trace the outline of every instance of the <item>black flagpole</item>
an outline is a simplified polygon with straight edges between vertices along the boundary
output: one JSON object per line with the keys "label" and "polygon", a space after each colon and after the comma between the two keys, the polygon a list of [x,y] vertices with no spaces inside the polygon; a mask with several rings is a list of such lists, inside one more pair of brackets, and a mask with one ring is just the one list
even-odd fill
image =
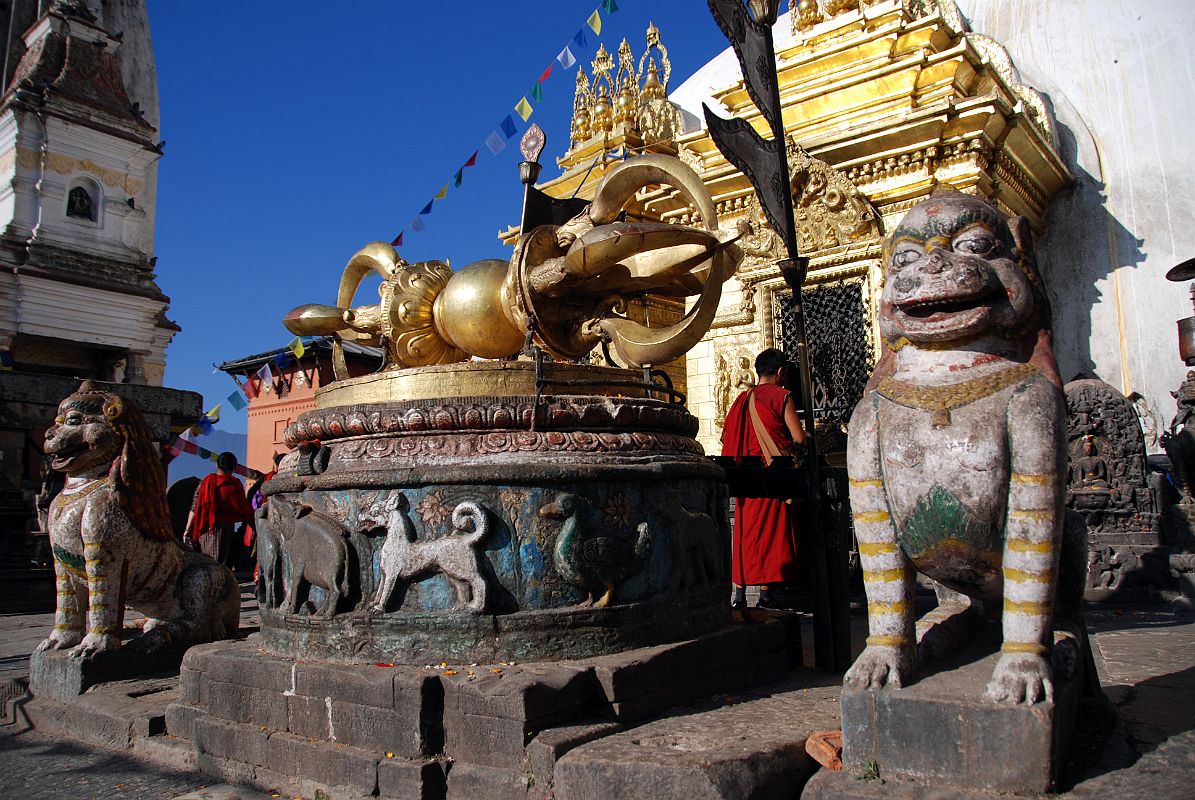
{"label": "black flagpole", "polygon": [[810,260],[799,255],[772,31],[780,0],[750,0],[750,15],[742,0],[708,0],[710,11],[738,57],[747,91],[771,129],[772,139],[763,139],[745,119],[722,119],[704,105],[704,116],[712,138],[725,158],[744,173],[753,186],[768,221],[784,241],[787,256],[776,264],[792,292],[793,310],[792,316],[800,375],[801,412],[807,436],[807,451],[803,464],[809,493],[799,515],[812,551],[815,664],[828,671],[845,671],[849,657],[849,635],[844,585],[831,592],[830,573],[838,574],[827,559],[836,556],[838,548],[827,550],[820,510],[821,489],[814,424],[811,371],[803,306],[802,288]]}

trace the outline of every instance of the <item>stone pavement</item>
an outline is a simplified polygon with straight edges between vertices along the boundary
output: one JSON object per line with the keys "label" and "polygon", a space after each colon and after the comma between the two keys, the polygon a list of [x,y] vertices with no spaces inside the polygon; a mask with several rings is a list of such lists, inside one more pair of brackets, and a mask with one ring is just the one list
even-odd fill
{"label": "stone pavement", "polygon": [[[19,797],[23,800],[57,800],[64,798],[83,800],[157,800],[172,798],[179,800],[260,800],[264,795],[228,786],[209,786],[211,780],[186,769],[174,769],[124,754],[104,751],[61,738],[45,736],[31,730],[11,731],[14,725],[0,725],[0,797]],[[29,657],[33,650],[49,633],[53,624],[53,613],[0,615],[0,706],[23,691],[29,674]],[[242,581],[241,630],[249,634],[260,627],[260,617],[252,583]],[[136,624],[142,615],[129,611],[125,624]]]}
{"label": "stone pavement", "polygon": [[[1060,788],[1075,798],[1117,797],[1121,800],[1195,799],[1195,666],[1195,615],[1175,605],[1093,607],[1086,613],[1098,670],[1104,690],[1116,713],[1088,707],[1067,784]],[[9,784],[0,795],[39,799],[68,798],[215,800],[257,800],[264,796],[227,786],[209,786],[201,776],[31,732],[7,733],[13,726],[0,726],[0,772]],[[27,673],[27,656],[53,624],[51,615],[0,615],[0,688],[9,680],[17,687]],[[665,759],[668,751],[686,753],[684,717],[652,722],[638,730],[649,737]],[[243,587],[243,626],[252,630],[258,626],[256,603],[246,583]],[[817,727],[836,727],[836,702],[815,708]],[[858,613],[851,620],[856,653],[866,633],[866,618]],[[707,761],[718,754],[688,754],[685,758]],[[771,703],[787,707],[784,697],[777,694]],[[806,660],[812,661],[806,624]],[[734,728],[726,736],[750,735]]]}
{"label": "stone pavement", "polygon": [[13,735],[0,734],[0,772],[4,777],[4,787],[0,789],[0,796],[30,800],[162,800],[166,798],[220,800],[256,800],[265,796],[224,787],[207,787],[208,780],[195,774],[92,748],[66,740],[43,736],[32,731]]}

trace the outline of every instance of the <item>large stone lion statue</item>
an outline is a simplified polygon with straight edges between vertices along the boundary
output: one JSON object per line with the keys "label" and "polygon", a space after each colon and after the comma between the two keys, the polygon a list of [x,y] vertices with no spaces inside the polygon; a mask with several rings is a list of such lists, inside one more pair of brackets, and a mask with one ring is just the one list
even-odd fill
{"label": "large stone lion statue", "polygon": [[64,488],[51,504],[49,526],[57,587],[57,604],[54,629],[37,650],[68,649],[73,657],[86,657],[120,648],[125,604],[148,617],[141,635],[129,645],[146,653],[232,637],[239,626],[239,591],[233,572],[206,556],[183,549],[175,540],[170,526],[163,473],[148,426],[138,410],[118,396],[98,389],[89,381],[61,402],[54,425],[46,432],[45,452],[52,457],[52,467],[67,474]]}
{"label": "large stone lion statue", "polygon": [[[851,503],[864,573],[870,631],[866,647],[844,679],[849,687],[901,686],[914,676],[919,656],[941,654],[933,625],[914,626],[914,571],[921,572],[949,589],[953,611],[1001,621],[1004,644],[986,692],[996,702],[1032,704],[1052,697],[1054,679],[1050,657],[1062,664],[1053,629],[1062,621],[1073,632],[1080,623],[1084,528],[1064,513],[1066,409],[1051,345],[1050,313],[1024,217],[1009,221],[984,200],[951,191],[938,193],[910,210],[885,243],[885,281],[878,314],[887,349],[851,419],[848,452]],[[941,608],[933,621],[948,622]],[[1065,656],[1074,665],[1077,651]],[[1066,641],[1079,642],[1081,631]]]}

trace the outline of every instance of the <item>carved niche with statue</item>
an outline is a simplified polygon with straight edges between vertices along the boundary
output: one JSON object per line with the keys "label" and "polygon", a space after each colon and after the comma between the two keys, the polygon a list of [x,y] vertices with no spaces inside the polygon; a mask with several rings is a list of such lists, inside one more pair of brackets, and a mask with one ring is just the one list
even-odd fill
{"label": "carved niche with statue", "polygon": [[1160,547],[1161,517],[1158,498],[1160,486],[1151,485],[1144,437],[1133,404],[1113,387],[1097,379],[1078,379],[1064,386],[1068,410],[1067,434],[1069,463],[1066,496],[1067,506],[1083,515],[1089,532],[1086,598],[1098,600],[1144,592],[1153,582],[1151,568]]}

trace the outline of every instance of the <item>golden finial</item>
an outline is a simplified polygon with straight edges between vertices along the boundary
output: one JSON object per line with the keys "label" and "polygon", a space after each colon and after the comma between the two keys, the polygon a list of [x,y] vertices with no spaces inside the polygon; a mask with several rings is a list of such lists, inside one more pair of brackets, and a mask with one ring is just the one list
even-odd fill
{"label": "golden finial", "polygon": [[640,59],[638,65],[638,79],[642,83],[645,77],[645,66],[654,64],[657,56],[660,62],[657,72],[658,77],[662,77],[662,85],[663,95],[666,95],[670,77],[671,69],[667,48],[661,42],[659,29],[650,22],[646,35],[647,47]]}
{"label": "golden finial", "polygon": [[614,66],[613,58],[603,45],[600,45],[592,63],[593,75],[591,90],[594,100],[590,114],[590,130],[591,136],[600,132],[611,132],[613,124],[611,98],[618,91],[612,82],[611,73]]}
{"label": "golden finial", "polygon": [[615,64],[611,55],[601,43],[592,63],[592,87],[594,95],[598,94],[598,86],[604,84],[608,92],[612,92],[613,88],[611,73]]}
{"label": "golden finial", "polygon": [[613,122],[610,98],[606,85],[602,85],[598,90],[591,114],[591,134],[602,132],[608,133],[612,130]]}
{"label": "golden finial", "polygon": [[592,135],[591,120],[591,114],[594,101],[587,76],[582,66],[578,65],[577,71],[574,104],[574,112],[571,129],[571,140],[574,145],[584,142]]}
{"label": "golden finial", "polygon": [[791,16],[794,34],[800,32],[802,33],[809,30],[824,19],[819,9],[817,0],[800,0],[795,12]]}
{"label": "golden finial", "polygon": [[615,100],[615,122],[634,126],[639,96],[639,84],[635,71],[634,59],[628,41],[624,38],[619,47],[619,65],[616,77],[617,93]]}
{"label": "golden finial", "polygon": [[647,74],[641,90],[641,97],[646,100],[662,98],[666,96],[665,90],[659,78],[654,62],[649,62]]}

